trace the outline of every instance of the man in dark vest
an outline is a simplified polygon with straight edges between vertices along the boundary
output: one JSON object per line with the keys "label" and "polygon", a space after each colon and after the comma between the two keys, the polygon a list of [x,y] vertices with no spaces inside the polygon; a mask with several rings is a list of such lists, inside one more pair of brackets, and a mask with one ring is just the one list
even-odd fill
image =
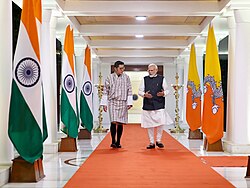
{"label": "man in dark vest", "polygon": [[[148,129],[148,134],[150,142],[150,143],[147,147],[147,149],[151,149],[155,148],[155,145],[160,148],[163,148],[164,146],[161,140],[163,131],[163,126],[167,123],[171,123],[166,121],[167,120],[172,121],[168,118],[170,118],[168,114],[165,110],[165,97],[169,92],[167,89],[167,84],[163,76],[157,74],[158,69],[157,65],[151,63],[148,67],[148,71],[149,75],[144,77],[140,85],[138,94],[143,97],[143,109],[141,121],[141,126]],[[154,135],[154,128],[158,129],[157,130],[156,142],[155,144]]]}

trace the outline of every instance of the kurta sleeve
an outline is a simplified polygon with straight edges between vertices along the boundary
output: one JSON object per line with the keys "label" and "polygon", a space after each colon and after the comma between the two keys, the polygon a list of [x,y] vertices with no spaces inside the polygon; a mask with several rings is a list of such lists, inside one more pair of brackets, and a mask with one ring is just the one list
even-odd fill
{"label": "kurta sleeve", "polygon": [[139,87],[138,95],[142,97],[144,97],[145,91],[144,79],[142,79],[142,80]]}
{"label": "kurta sleeve", "polygon": [[162,86],[164,91],[164,95],[165,97],[168,93],[169,94],[168,86],[166,81],[164,77],[163,80],[163,82]]}

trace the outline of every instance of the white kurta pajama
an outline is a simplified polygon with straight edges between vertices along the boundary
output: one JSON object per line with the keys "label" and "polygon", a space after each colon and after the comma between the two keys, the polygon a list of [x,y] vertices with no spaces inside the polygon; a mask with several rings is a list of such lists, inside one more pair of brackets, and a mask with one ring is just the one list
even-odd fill
{"label": "white kurta pajama", "polygon": [[[148,132],[150,143],[154,143],[154,128],[157,127],[157,135],[156,140],[157,142],[161,142],[162,132],[164,128],[164,125],[167,125],[173,123],[172,119],[171,118],[165,109],[160,109],[158,110],[143,110],[141,118],[141,127],[149,129],[148,130]],[[138,94],[143,97],[144,97],[145,91],[145,86],[144,79],[143,79],[140,85]],[[167,89],[167,84],[165,80],[163,78],[162,87],[164,91],[164,96],[166,96],[169,92]]]}
{"label": "white kurta pajama", "polygon": [[108,106],[108,109],[110,117],[110,121],[112,122],[127,123],[128,121],[128,111],[127,107],[128,105],[132,105],[132,88],[130,80],[128,76],[124,73],[119,76],[115,73],[110,74],[105,81],[103,94],[102,98],[101,103],[100,105],[104,105]]}

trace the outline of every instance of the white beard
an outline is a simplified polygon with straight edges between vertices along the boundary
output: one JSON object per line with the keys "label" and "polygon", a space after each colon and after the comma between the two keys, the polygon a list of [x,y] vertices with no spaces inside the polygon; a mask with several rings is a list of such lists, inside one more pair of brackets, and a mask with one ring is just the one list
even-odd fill
{"label": "white beard", "polygon": [[155,75],[149,75],[149,77],[152,77],[150,78],[155,77],[156,77],[157,74],[153,74]]}

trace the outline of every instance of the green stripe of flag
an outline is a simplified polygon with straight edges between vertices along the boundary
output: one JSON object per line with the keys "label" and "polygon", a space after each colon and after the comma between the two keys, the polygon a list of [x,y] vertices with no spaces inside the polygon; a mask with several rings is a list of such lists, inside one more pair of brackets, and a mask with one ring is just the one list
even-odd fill
{"label": "green stripe of flag", "polygon": [[85,97],[83,93],[81,91],[80,100],[80,115],[82,122],[82,124],[86,127],[88,131],[91,131],[93,127],[93,116],[88,104]]}
{"label": "green stripe of flag", "polygon": [[62,90],[61,99],[61,120],[63,123],[65,127],[61,130],[70,137],[75,138],[78,136],[78,129],[79,121],[77,117],[77,115],[71,105],[67,96],[67,95],[63,88]]}
{"label": "green stripe of flag", "polygon": [[41,158],[43,152],[42,135],[40,128],[35,119],[31,111],[21,93],[15,81],[13,79],[12,84],[12,91],[10,104],[9,123],[8,133],[11,140],[14,146],[22,158],[27,161],[31,163],[40,158]]}
{"label": "green stripe of flag", "polygon": [[43,119],[43,143],[47,138],[48,136],[47,123],[45,111],[45,104],[44,99],[45,101],[44,96],[43,94],[43,104],[42,109],[43,107],[42,111]]}

